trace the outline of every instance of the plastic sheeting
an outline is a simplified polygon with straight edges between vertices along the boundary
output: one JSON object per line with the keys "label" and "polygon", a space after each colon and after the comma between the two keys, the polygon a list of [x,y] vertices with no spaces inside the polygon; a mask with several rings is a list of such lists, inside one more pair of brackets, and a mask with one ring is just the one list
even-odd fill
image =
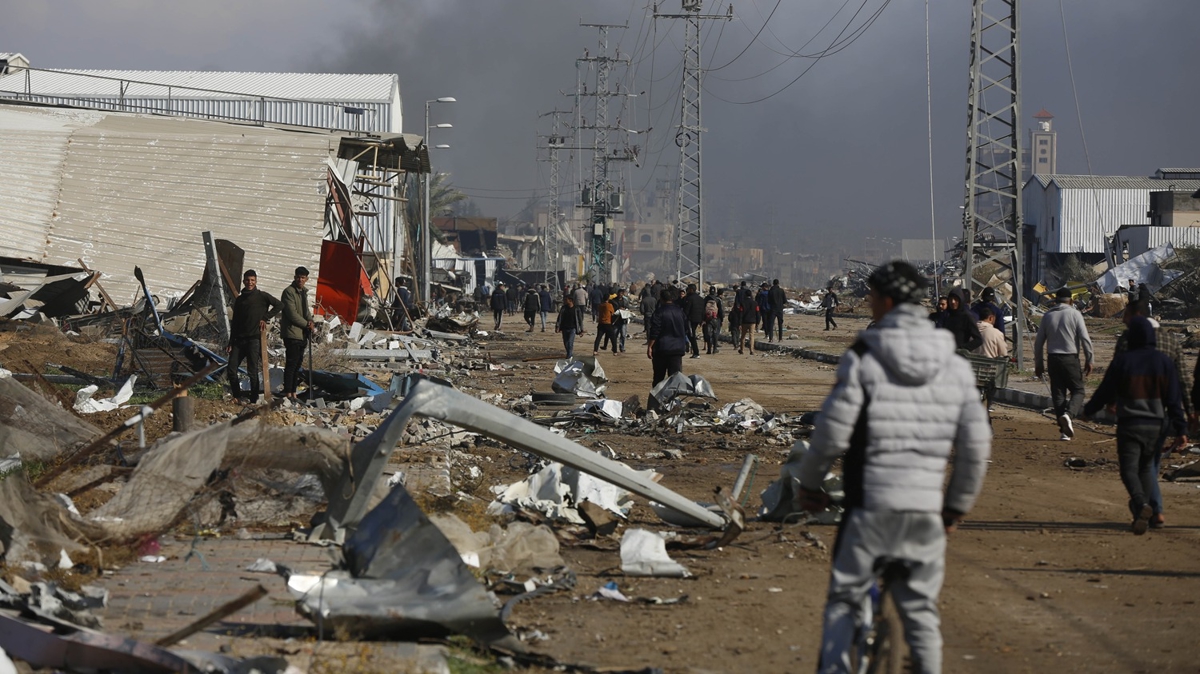
{"label": "plastic sheeting", "polygon": [[556,376],[552,384],[552,389],[559,393],[574,393],[577,397],[588,398],[599,398],[605,390],[608,379],[605,372],[596,358],[579,359],[573,358],[568,360],[557,361],[555,368]]}
{"label": "plastic sheeting", "polygon": [[658,402],[660,406],[665,407],[668,402],[678,396],[688,396],[703,397],[715,399],[715,394],[710,384],[703,376],[696,374],[688,376],[680,372],[676,372],[662,381],[651,390],[650,397]]}
{"label": "plastic sheeting", "polygon": [[1105,272],[1095,281],[1101,291],[1106,294],[1126,290],[1131,279],[1137,286],[1144,282],[1153,294],[1185,272],[1178,270],[1165,270],[1160,266],[1175,257],[1175,250],[1171,243],[1166,243],[1133,258]]}

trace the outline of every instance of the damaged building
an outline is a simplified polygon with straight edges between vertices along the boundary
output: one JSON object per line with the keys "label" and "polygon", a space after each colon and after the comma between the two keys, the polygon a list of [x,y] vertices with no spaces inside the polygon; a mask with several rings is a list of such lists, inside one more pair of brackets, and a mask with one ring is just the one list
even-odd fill
{"label": "damaged building", "polygon": [[[0,77],[0,182],[7,187],[0,196],[0,227],[8,234],[0,244],[0,255],[54,265],[85,266],[103,273],[104,286],[117,304],[129,304],[139,291],[131,271],[136,263],[158,262],[151,272],[157,290],[169,296],[183,295],[204,268],[203,250],[195,244],[205,230],[241,245],[265,288],[283,288],[297,265],[307,266],[320,283],[323,257],[361,267],[365,277],[380,271],[374,291],[386,293],[395,271],[414,265],[402,221],[405,172],[428,172],[428,159],[421,137],[402,135],[399,90],[396,75],[118,71],[54,71],[32,68],[23,59]],[[322,240],[345,242],[350,251],[333,251]]]}

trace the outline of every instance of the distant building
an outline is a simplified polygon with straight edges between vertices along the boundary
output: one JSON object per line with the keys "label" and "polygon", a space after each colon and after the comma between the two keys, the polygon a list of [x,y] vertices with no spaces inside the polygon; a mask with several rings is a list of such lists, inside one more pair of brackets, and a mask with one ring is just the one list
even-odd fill
{"label": "distant building", "polygon": [[[1126,225],[1151,226],[1151,192],[1184,192],[1191,194],[1200,188],[1200,179],[1184,178],[1193,175],[1200,176],[1200,169],[1162,169],[1152,177],[1053,175],[1035,175],[1025,184],[1023,194],[1024,217],[1030,236],[1026,236],[1026,278],[1030,284],[1040,280],[1049,284],[1055,282],[1054,272],[1069,254],[1079,255],[1086,262],[1094,263],[1102,261],[1111,249],[1111,242],[1117,230]],[[1173,203],[1173,198],[1158,197]]]}
{"label": "distant building", "polygon": [[1043,108],[1033,116],[1036,121],[1035,127],[1031,130],[1029,147],[1026,152],[1024,177],[1026,181],[1032,174],[1045,175],[1052,175],[1057,174],[1057,132],[1052,129],[1052,121],[1054,116]]}
{"label": "distant building", "polygon": [[946,239],[902,239],[900,243],[901,252],[900,259],[916,264],[920,264],[944,260],[946,251],[950,247]]}

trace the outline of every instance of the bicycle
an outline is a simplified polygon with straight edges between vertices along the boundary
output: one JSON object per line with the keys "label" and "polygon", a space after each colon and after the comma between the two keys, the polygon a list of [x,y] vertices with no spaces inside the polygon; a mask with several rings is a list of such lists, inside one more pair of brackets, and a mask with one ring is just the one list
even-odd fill
{"label": "bicycle", "polygon": [[861,630],[855,647],[851,652],[851,670],[860,674],[901,674],[908,671],[908,650],[902,621],[889,589],[893,583],[907,578],[910,572],[909,562],[892,558],[879,558],[872,567],[877,579],[869,591],[869,601],[864,610]]}

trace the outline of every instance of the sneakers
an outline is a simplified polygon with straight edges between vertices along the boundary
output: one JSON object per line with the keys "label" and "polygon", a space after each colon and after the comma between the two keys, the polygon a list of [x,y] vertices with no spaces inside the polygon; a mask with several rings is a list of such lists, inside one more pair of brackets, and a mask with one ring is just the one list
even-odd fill
{"label": "sneakers", "polygon": [[1165,527],[1165,519],[1163,513],[1158,513],[1151,518],[1149,522],[1149,528],[1154,529],[1161,529]]}
{"label": "sneakers", "polygon": [[1074,435],[1074,428],[1070,416],[1064,413],[1058,416],[1057,420],[1060,430],[1065,438],[1070,440]]}
{"label": "sneakers", "polygon": [[1060,441],[1070,441],[1072,438],[1066,434],[1065,433],[1060,435]]}
{"label": "sneakers", "polygon": [[1153,515],[1152,507],[1148,504],[1144,504],[1141,508],[1138,515],[1134,520],[1131,526],[1131,530],[1134,535],[1144,535],[1148,529],[1150,520]]}

